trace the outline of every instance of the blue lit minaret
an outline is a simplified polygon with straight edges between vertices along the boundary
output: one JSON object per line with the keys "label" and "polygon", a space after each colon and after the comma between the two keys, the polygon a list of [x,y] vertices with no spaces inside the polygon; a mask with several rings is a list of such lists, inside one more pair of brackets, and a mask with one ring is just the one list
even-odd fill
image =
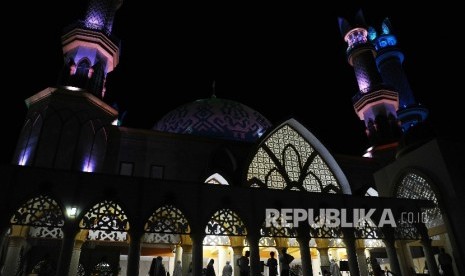
{"label": "blue lit minaret", "polygon": [[397,111],[397,115],[402,127],[403,132],[407,132],[411,126],[412,127],[425,120],[428,114],[428,110],[417,103],[414,97],[402,65],[404,60],[404,55],[397,45],[397,38],[392,32],[391,23],[387,17],[382,23],[379,35],[373,27],[368,28],[368,37],[375,47],[377,52],[376,62],[383,80],[387,85],[392,86],[399,95],[399,108]]}
{"label": "blue lit minaret", "polygon": [[398,94],[383,83],[382,78],[378,70],[376,62],[376,51],[374,46],[368,39],[368,31],[362,14],[360,11],[357,15],[354,26],[350,25],[345,19],[339,17],[339,27],[344,40],[348,43],[347,56],[349,64],[353,66],[356,78],[358,83],[359,91],[353,98],[353,106],[359,118],[365,122],[366,130],[371,146],[367,151],[367,156],[372,156],[380,152],[392,151],[396,147],[401,133],[398,124],[396,112],[399,106],[399,98]]}
{"label": "blue lit minaret", "polygon": [[62,37],[62,44],[65,62],[63,71],[59,80],[59,85],[75,87],[83,89],[102,99],[105,94],[105,82],[107,74],[113,70],[117,65],[119,61],[119,41],[111,35],[115,13],[121,5],[123,0],[90,0],[86,14],[83,21],[79,21],[69,27]]}

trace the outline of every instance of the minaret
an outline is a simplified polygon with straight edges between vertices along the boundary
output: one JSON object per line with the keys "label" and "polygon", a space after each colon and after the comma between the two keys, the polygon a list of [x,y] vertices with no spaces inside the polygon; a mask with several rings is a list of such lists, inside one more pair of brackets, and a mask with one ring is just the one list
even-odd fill
{"label": "minaret", "polygon": [[382,22],[380,35],[379,35],[373,27],[368,28],[368,37],[375,47],[377,52],[376,61],[378,68],[383,80],[387,85],[392,86],[399,95],[399,108],[397,111],[397,115],[402,127],[403,133],[407,132],[409,128],[425,120],[428,114],[428,110],[417,103],[414,97],[406,75],[402,65],[404,60],[404,55],[397,45],[397,38],[392,32],[391,24],[388,18],[387,18]]}
{"label": "minaret", "polygon": [[70,26],[62,37],[62,45],[64,56],[64,66],[63,71],[59,80],[59,85],[64,86],[68,86],[83,89],[101,99],[103,99],[105,92],[105,82],[107,74],[113,70],[117,65],[119,61],[119,41],[111,35],[115,13],[122,3],[122,0],[90,0],[85,19]]}
{"label": "minaret", "polygon": [[348,44],[347,53],[348,63],[353,66],[358,84],[359,91],[353,98],[353,106],[359,118],[365,122],[366,130],[371,146],[367,151],[366,156],[380,155],[384,152],[393,152],[400,136],[400,131],[397,120],[397,110],[399,106],[399,100],[398,93],[387,87],[383,82],[376,64],[376,52],[374,46],[368,39],[368,32],[362,12],[358,12],[356,19],[356,24],[352,27],[344,18],[339,18],[339,25],[341,33],[344,39]]}

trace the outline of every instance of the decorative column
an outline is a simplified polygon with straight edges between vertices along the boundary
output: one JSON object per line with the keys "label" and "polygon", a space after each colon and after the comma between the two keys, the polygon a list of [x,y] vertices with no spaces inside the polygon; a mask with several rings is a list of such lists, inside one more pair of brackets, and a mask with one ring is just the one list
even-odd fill
{"label": "decorative column", "polygon": [[438,269],[438,267],[434,256],[431,244],[431,240],[428,236],[428,238],[423,238],[420,242],[422,246],[424,253],[425,257],[429,275],[436,276],[440,276]]}
{"label": "decorative column", "polygon": [[140,257],[141,245],[141,240],[143,233],[144,232],[139,229],[132,229],[130,233],[130,242],[129,247],[128,258],[127,275],[130,276],[138,276],[139,274]]}
{"label": "decorative column", "polygon": [[21,260],[26,252],[27,246],[27,242],[25,238],[21,236],[11,236],[8,240],[8,247],[7,251],[4,265],[3,270],[3,275],[16,275],[17,270],[19,269],[21,264]]}
{"label": "decorative column", "polygon": [[352,232],[352,235],[345,233],[346,238],[344,238],[344,242],[346,246],[349,267],[350,273],[351,276],[360,276],[360,272],[356,250],[356,243]]}
{"label": "decorative column", "polygon": [[203,243],[204,235],[200,234],[191,234],[192,244],[193,242],[192,249],[192,254],[193,272],[193,276],[201,276],[202,274],[203,260]]}
{"label": "decorative column", "polygon": [[80,257],[81,251],[82,246],[84,242],[83,240],[77,240],[76,238],[74,245],[73,251],[71,259],[69,274],[69,276],[76,276],[78,271]]}
{"label": "decorative column", "polygon": [[182,247],[182,267],[183,275],[187,275],[188,273],[189,268],[192,261],[192,245],[187,244],[183,244]]}
{"label": "decorative column", "polygon": [[57,271],[56,275],[68,275],[70,268],[73,253],[74,249],[75,237],[78,231],[78,229],[74,223],[65,223],[65,225],[62,229],[63,235],[62,245],[58,262]]}
{"label": "decorative column", "polygon": [[260,261],[259,250],[259,235],[250,234],[247,236],[247,240],[249,244],[250,252],[250,275],[261,275]]}
{"label": "decorative column", "polygon": [[233,258],[233,263],[231,264],[233,268],[233,272],[234,276],[240,276],[240,272],[239,267],[237,264],[239,258],[240,259],[241,258],[244,247],[245,246],[233,246],[233,253],[234,251]]}
{"label": "decorative column", "polygon": [[358,240],[356,244],[356,254],[359,268],[360,272],[360,275],[368,275],[368,267],[366,259],[365,251],[365,247],[364,240]]}
{"label": "decorative column", "polygon": [[302,235],[296,239],[299,243],[300,251],[302,266],[303,276],[313,276],[313,271],[311,257],[310,250],[309,246],[310,238],[307,233],[307,235]]}

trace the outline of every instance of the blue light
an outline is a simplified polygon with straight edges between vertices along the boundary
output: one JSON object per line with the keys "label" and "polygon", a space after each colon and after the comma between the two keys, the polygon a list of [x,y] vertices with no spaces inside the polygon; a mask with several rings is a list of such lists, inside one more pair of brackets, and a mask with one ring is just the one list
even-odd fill
{"label": "blue light", "polygon": [[390,29],[389,28],[385,22],[383,22],[381,28],[382,26],[382,33],[384,34],[388,34],[390,33]]}
{"label": "blue light", "polygon": [[368,37],[370,41],[372,41],[376,39],[377,35],[376,31],[373,27],[369,27],[368,30]]}
{"label": "blue light", "polygon": [[380,39],[378,43],[381,48],[383,48],[387,46],[388,44],[386,40],[384,39]]}

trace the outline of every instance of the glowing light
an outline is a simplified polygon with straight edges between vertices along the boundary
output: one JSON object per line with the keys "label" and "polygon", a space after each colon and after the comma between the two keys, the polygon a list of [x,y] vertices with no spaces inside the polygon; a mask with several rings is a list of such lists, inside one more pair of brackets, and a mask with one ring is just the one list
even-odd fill
{"label": "glowing light", "polygon": [[89,157],[89,159],[84,165],[82,169],[85,172],[93,172],[95,168],[95,163],[94,165],[93,159],[92,161]]}
{"label": "glowing light", "polygon": [[71,208],[67,208],[67,213],[69,217],[74,218],[76,217],[77,213],[77,208],[75,207],[69,207]]}
{"label": "glowing light", "polygon": [[79,91],[83,89],[77,87],[71,86],[65,86],[66,89],[72,91]]}
{"label": "glowing light", "polygon": [[365,44],[367,41],[367,37],[368,33],[366,29],[362,28],[355,28],[350,31],[345,35],[344,39],[348,44],[348,49],[350,49],[356,46],[361,44]]}
{"label": "glowing light", "polygon": [[112,123],[112,125],[117,126],[121,125],[120,124],[120,121],[117,119],[115,119]]}
{"label": "glowing light", "polygon": [[18,165],[23,166],[25,166],[26,165],[29,158],[29,149],[25,149],[22,154],[20,161],[19,159]]}
{"label": "glowing light", "polygon": [[368,37],[370,41],[371,41],[375,40],[377,36],[377,32],[376,31],[373,27],[369,27],[368,30]]}

